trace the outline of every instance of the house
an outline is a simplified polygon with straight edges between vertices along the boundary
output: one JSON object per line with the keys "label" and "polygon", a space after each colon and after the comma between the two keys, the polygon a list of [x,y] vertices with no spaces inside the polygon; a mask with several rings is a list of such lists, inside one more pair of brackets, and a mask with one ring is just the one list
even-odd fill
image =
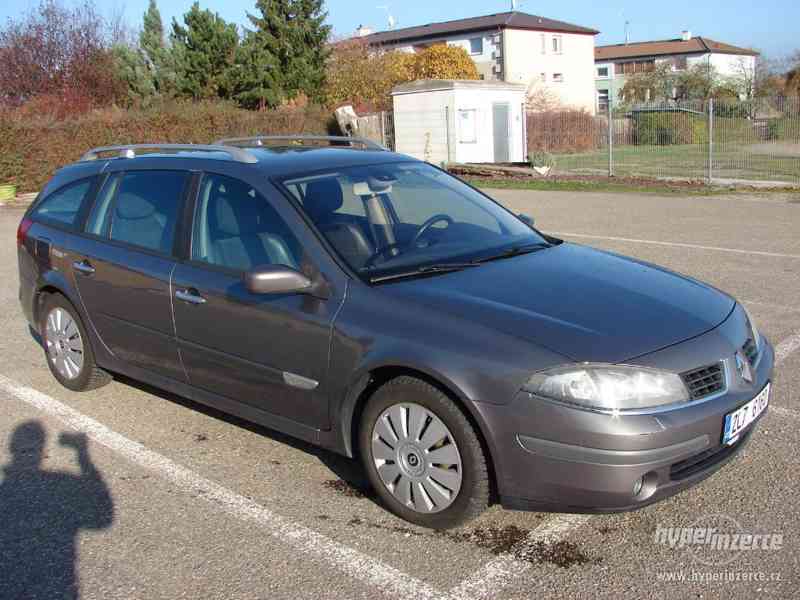
{"label": "house", "polygon": [[359,28],[358,36],[376,49],[414,52],[435,44],[447,44],[464,48],[475,62],[482,79],[522,84],[530,89],[542,87],[563,105],[595,112],[595,89],[593,85],[594,37],[599,32],[593,29],[517,11],[507,12],[372,33],[369,29]]}
{"label": "house", "polygon": [[721,77],[745,77],[751,81],[753,80],[758,52],[703,37],[693,37],[689,31],[683,31],[681,37],[667,40],[627,43],[595,47],[595,85],[597,92],[597,112],[603,112],[607,110],[609,98],[617,99],[629,75],[654,69],[657,64],[669,63],[674,71],[681,71],[698,64],[704,64],[714,68]]}

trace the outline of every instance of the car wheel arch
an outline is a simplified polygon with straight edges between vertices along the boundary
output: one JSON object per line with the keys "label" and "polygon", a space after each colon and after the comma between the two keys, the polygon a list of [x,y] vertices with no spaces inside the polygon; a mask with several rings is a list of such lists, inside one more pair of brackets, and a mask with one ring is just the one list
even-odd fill
{"label": "car wheel arch", "polygon": [[376,365],[356,376],[349,388],[339,412],[341,433],[345,453],[348,457],[355,458],[358,446],[358,428],[363,410],[370,397],[383,385],[393,379],[403,376],[415,377],[437,388],[451,399],[462,411],[474,429],[486,456],[490,479],[492,502],[497,498],[498,473],[494,457],[496,453],[486,433],[485,424],[478,411],[474,409],[464,393],[452,381],[438,374],[433,374],[416,367],[397,363]]}

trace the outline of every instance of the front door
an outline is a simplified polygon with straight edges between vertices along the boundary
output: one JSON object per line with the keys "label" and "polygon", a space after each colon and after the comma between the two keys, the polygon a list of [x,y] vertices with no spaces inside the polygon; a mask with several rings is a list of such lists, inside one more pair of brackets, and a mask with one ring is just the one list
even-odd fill
{"label": "front door", "polygon": [[510,105],[506,103],[495,103],[492,107],[493,121],[494,163],[505,163],[510,161],[510,150],[509,146],[510,138],[510,132],[509,128],[510,118]]}
{"label": "front door", "polygon": [[171,312],[170,277],[176,264],[173,258],[173,244],[188,174],[182,171],[134,171],[113,174],[108,178],[93,207],[86,225],[86,237],[76,237],[74,260],[70,263],[84,307],[101,340],[116,357],[128,363],[179,381],[186,381],[177,350]]}
{"label": "front door", "polygon": [[342,300],[335,295],[327,300],[299,294],[271,295],[252,294],[244,286],[242,274],[260,265],[279,264],[308,272],[310,264],[297,238],[269,201],[252,186],[240,180],[217,174],[205,174],[199,185],[192,231],[191,260],[177,265],[173,277],[174,313],[180,351],[191,385],[274,415],[317,428],[327,428],[328,408],[324,389],[333,317]]}

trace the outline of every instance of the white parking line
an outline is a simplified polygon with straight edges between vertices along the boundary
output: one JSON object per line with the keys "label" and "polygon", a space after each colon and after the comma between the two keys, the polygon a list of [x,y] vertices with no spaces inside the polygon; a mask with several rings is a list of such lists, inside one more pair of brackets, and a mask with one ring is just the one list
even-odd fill
{"label": "white parking line", "polygon": [[800,349],[800,332],[796,332],[796,333],[785,339],[775,347],[775,365],[778,366],[784,362],[792,353]]}
{"label": "white parking line", "polygon": [[[520,576],[531,567],[530,563],[519,561],[509,554],[505,554],[492,561],[472,576],[451,590],[449,596],[453,598],[471,598],[484,600],[494,597],[514,579]],[[558,514],[549,518],[530,533],[523,544],[530,546],[540,543],[548,543],[557,542],[582,525],[590,519],[590,515]]]}
{"label": "white parking line", "polygon": [[593,239],[624,242],[686,248],[704,250],[771,257],[800,259],[800,255],[770,252],[763,251],[700,245],[694,244],[675,242],[668,242],[655,240],[639,239],[619,237],[594,235],[566,232],[547,232],[558,237],[567,237]]}
{"label": "white parking line", "polygon": [[442,595],[429,585],[373,558],[345,546],[304,526],[277,515],[260,505],[203,477],[159,454],[111,430],[100,423],[45,394],[0,375],[0,390],[56,418],[69,427],[86,433],[89,438],[145,469],[156,472],[162,477],[187,492],[203,497],[234,517],[262,526],[265,532],[301,552],[324,561],[356,580],[374,587],[383,593],[405,600],[411,598],[438,598]]}

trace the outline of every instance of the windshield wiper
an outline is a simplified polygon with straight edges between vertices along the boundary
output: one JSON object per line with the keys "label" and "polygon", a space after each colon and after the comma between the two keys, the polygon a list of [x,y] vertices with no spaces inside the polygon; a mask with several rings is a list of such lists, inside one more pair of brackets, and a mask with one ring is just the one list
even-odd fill
{"label": "windshield wiper", "polygon": [[371,283],[375,283],[397,279],[406,278],[435,273],[442,273],[458,271],[465,269],[479,266],[479,262],[458,262],[444,263],[421,266],[412,270],[378,276],[369,278]]}
{"label": "windshield wiper", "polygon": [[552,244],[545,242],[541,242],[537,243],[513,246],[495,254],[473,260],[473,264],[479,264],[495,260],[507,258],[538,251],[552,246]]}

